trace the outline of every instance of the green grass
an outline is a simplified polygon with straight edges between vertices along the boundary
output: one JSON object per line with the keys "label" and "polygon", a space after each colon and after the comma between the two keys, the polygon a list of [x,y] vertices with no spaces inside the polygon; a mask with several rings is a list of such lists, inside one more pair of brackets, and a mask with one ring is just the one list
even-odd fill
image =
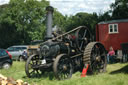
{"label": "green grass", "polygon": [[0,73],[4,75],[4,76],[11,77],[12,77],[17,80],[18,79],[22,79],[22,80],[27,82],[31,84],[32,85],[36,85],[34,84],[39,85],[128,85],[128,63],[123,64],[119,63],[115,64],[111,64],[107,66],[107,72],[105,73],[100,74],[96,75],[89,76],[82,78],[80,77],[81,73],[80,72],[76,72],[75,75],[74,73],[71,79],[61,81],[57,80],[53,77],[53,73],[48,73],[48,75],[45,74],[45,75],[40,78],[27,78],[25,73],[24,68],[25,63],[23,62],[14,62],[12,67],[10,69],[6,70],[0,70]]}

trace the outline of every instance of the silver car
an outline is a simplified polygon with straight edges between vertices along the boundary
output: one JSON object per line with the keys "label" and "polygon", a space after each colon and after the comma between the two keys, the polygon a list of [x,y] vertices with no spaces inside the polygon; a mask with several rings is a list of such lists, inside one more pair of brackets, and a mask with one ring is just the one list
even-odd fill
{"label": "silver car", "polygon": [[8,52],[12,55],[12,59],[15,60],[22,60],[22,54],[25,50],[26,52],[28,47],[27,45],[14,45],[16,46],[12,46],[8,48],[7,47]]}

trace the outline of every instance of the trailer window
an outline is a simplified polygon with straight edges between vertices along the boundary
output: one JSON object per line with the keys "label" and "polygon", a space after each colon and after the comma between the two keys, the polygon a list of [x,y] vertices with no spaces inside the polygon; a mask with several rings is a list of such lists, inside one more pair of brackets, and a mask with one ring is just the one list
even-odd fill
{"label": "trailer window", "polygon": [[113,33],[113,28],[111,24],[109,29],[111,33],[112,31]]}
{"label": "trailer window", "polygon": [[117,24],[114,24],[114,32],[117,32]]}
{"label": "trailer window", "polygon": [[109,24],[109,34],[114,33],[118,33],[118,24]]}

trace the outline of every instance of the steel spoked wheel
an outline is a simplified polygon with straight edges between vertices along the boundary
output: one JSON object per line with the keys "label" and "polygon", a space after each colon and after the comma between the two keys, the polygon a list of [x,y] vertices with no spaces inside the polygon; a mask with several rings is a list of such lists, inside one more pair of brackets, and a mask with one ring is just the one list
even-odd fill
{"label": "steel spoked wheel", "polygon": [[91,36],[90,32],[87,27],[83,27],[79,29],[78,29],[75,34],[76,38],[76,44],[79,50],[83,52],[85,48],[85,47],[91,40]]}
{"label": "steel spoked wheel", "polygon": [[107,61],[106,51],[104,47],[101,43],[96,42],[92,42],[90,43],[89,43],[85,49],[83,60],[84,64],[89,64],[89,71],[93,74],[102,73],[100,72],[105,72],[106,71]]}
{"label": "steel spoked wheel", "polygon": [[61,54],[57,56],[55,61],[54,62],[53,68],[55,75],[56,78],[60,80],[68,79],[71,78],[73,72],[73,68],[71,62],[71,61],[67,55],[65,54]]}
{"label": "steel spoked wheel", "polygon": [[40,64],[41,66],[41,64],[40,60],[39,55],[33,55],[29,57],[26,62],[25,66],[25,70],[26,74],[29,78],[36,77],[40,77],[41,76],[41,72],[39,66]]}

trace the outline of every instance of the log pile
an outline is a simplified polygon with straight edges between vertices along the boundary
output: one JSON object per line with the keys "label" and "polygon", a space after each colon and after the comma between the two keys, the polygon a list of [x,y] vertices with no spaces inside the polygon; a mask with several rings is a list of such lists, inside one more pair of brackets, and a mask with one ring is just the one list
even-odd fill
{"label": "log pile", "polygon": [[24,82],[21,80],[20,79],[16,80],[10,77],[6,77],[0,74],[0,85],[31,85],[26,82]]}

